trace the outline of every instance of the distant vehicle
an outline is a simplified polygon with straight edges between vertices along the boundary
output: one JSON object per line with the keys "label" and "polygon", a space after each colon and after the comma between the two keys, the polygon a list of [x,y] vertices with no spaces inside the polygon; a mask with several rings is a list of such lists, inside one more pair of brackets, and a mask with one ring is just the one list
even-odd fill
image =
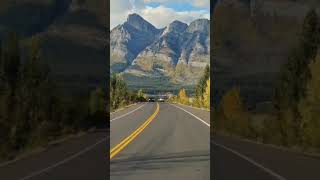
{"label": "distant vehicle", "polygon": [[155,102],[155,98],[151,97],[149,97],[148,100],[148,102]]}
{"label": "distant vehicle", "polygon": [[164,98],[161,97],[157,100],[160,102],[164,102],[165,101]]}

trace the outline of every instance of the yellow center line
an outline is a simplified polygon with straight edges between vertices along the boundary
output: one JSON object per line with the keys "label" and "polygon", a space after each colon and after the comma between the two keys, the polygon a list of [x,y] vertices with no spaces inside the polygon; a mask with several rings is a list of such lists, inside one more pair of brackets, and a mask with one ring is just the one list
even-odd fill
{"label": "yellow center line", "polygon": [[147,127],[156,116],[159,112],[159,110],[160,108],[158,103],[157,102],[157,107],[155,112],[138,128],[131,134],[126,138],[120,142],[120,143],[110,150],[110,160],[116,155],[123,149],[132,141]]}

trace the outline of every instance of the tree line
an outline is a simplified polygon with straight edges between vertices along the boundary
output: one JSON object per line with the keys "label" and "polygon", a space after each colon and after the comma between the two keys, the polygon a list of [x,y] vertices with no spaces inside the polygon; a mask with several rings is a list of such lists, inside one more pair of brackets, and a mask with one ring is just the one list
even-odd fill
{"label": "tree line", "polygon": [[146,99],[144,93],[141,89],[137,91],[130,91],[128,88],[126,83],[120,74],[113,73],[111,76],[110,81],[110,111],[113,111],[120,108],[133,103],[138,102],[142,102],[146,101]]}
{"label": "tree line", "polygon": [[203,107],[209,109],[210,107],[210,67],[207,65],[204,70],[203,74],[199,80],[198,84],[196,85],[195,92],[195,96],[193,97],[188,97],[184,88],[180,89],[178,95],[173,97],[170,101],[193,106],[198,107]]}
{"label": "tree line", "polygon": [[18,153],[22,152],[26,149],[38,146],[46,145],[48,142],[64,135],[82,131],[95,126],[101,126],[105,124],[105,103],[106,99],[104,89],[98,88],[91,93],[90,97],[75,97],[62,95],[53,78],[52,73],[41,52],[41,39],[38,37],[32,37],[25,47],[20,43],[22,42],[17,33],[10,33],[1,41],[0,52],[0,158],[13,158]]}
{"label": "tree line", "polygon": [[274,89],[273,102],[274,111],[270,118],[263,121],[263,126],[259,129],[255,128],[255,122],[251,119],[250,114],[244,105],[240,95],[240,88],[233,88],[224,95],[216,112],[215,111],[216,130],[239,135],[248,138],[259,139],[265,143],[270,143],[290,147],[301,147],[305,150],[315,148],[320,150],[320,58],[320,20],[315,10],[310,10],[307,14],[304,20],[298,44],[289,55],[287,62],[282,69],[278,80]]}

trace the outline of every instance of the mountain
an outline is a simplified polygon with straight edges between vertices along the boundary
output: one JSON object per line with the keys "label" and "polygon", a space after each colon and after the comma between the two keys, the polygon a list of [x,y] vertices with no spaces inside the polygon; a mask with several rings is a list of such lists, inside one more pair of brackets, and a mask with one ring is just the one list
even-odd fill
{"label": "mountain", "polygon": [[195,84],[199,78],[204,67],[209,64],[210,60],[209,54],[210,42],[210,21],[206,19],[198,19],[192,22],[188,25],[182,22],[175,20],[164,28],[158,29],[137,14],[130,14],[126,22],[112,29],[110,37],[111,45],[110,49],[111,53],[111,72],[120,72],[126,77],[142,78],[167,78],[171,83],[180,84]]}
{"label": "mountain", "polygon": [[215,76],[216,91],[214,94],[218,96],[213,99],[217,100],[229,89],[233,86],[239,86],[241,90],[242,95],[249,105],[254,105],[257,103],[271,100],[275,83],[279,77],[279,73],[282,66],[287,60],[288,55],[297,44],[299,39],[299,33],[301,32],[303,20],[308,11],[312,8],[316,8],[320,13],[320,1],[314,0],[219,0],[216,5],[214,11],[214,28],[213,43],[214,55],[213,68]]}
{"label": "mountain", "polygon": [[161,33],[163,31],[158,29],[138,15],[136,14],[132,14],[128,16],[127,21],[123,24],[116,27],[111,31],[110,36],[110,44],[111,60],[110,64],[112,71],[122,71],[135,59],[139,52],[140,52],[154,41]]}
{"label": "mountain", "polygon": [[104,82],[106,62],[105,48],[107,43],[107,32],[108,28],[105,20],[107,17],[106,6],[98,0],[6,0],[1,0],[0,5],[0,41],[8,32],[12,31],[17,32],[24,39],[23,41],[28,42],[31,36],[39,36],[42,40],[42,56],[49,64],[52,73],[61,88],[72,88],[73,92],[85,92],[90,88],[99,85],[103,86]]}

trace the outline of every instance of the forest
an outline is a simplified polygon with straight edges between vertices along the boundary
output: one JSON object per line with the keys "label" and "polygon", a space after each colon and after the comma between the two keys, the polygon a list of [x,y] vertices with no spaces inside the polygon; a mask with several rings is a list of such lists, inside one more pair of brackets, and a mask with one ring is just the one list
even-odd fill
{"label": "forest", "polygon": [[0,159],[13,159],[19,154],[39,146],[46,146],[50,142],[70,134],[74,134],[78,132],[85,131],[93,127],[98,128],[106,126],[105,118],[106,112],[106,96],[105,89],[101,87],[96,87],[96,89],[92,89],[88,96],[82,95],[68,95],[59,88],[47,62],[41,51],[41,37],[35,36],[27,40],[23,39],[16,33],[11,32],[1,41],[0,52]]}

